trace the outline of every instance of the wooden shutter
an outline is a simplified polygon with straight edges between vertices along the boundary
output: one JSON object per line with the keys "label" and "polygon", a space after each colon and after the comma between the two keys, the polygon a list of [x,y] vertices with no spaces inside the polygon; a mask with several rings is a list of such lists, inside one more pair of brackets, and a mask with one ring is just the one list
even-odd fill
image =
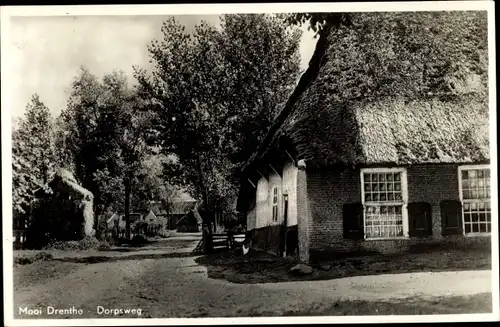
{"label": "wooden shutter", "polygon": [[348,204],[343,204],[343,234],[344,238],[349,239],[359,240],[364,238],[363,212],[363,207],[361,203],[352,203]]}
{"label": "wooden shutter", "polygon": [[410,237],[424,237],[432,235],[432,208],[429,203],[421,202],[408,203],[409,232]]}
{"label": "wooden shutter", "polygon": [[462,209],[461,202],[456,200],[444,200],[440,202],[441,214],[441,223],[442,235],[461,235],[463,231],[462,228]]}

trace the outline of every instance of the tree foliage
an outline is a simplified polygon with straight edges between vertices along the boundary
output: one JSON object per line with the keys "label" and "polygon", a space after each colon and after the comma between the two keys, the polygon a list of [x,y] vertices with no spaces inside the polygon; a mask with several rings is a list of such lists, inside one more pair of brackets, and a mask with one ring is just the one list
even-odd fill
{"label": "tree foliage", "polygon": [[27,104],[24,117],[19,120],[13,128],[12,135],[12,158],[13,180],[13,203],[15,211],[24,212],[30,201],[32,192],[36,189],[45,185],[54,169],[55,159],[55,150],[53,120],[49,110],[35,93],[32,97],[31,102]]}
{"label": "tree foliage", "polygon": [[308,30],[312,30],[316,33],[315,37],[328,26],[332,26],[349,25],[351,20],[350,14],[346,13],[327,12],[323,13],[319,12],[311,12],[307,13],[289,13],[276,15],[286,24],[292,26],[301,26],[307,24]]}
{"label": "tree foliage", "polygon": [[[146,103],[139,98],[135,90],[128,87],[126,76],[121,72],[114,72],[107,74],[100,80],[83,67],[71,86],[72,90],[67,109],[63,111],[61,121],[63,131],[59,142],[65,145],[66,152],[64,156],[75,168],[76,175],[85,187],[94,193],[96,217],[100,213],[125,209],[128,233],[130,233],[129,213],[132,206],[138,202],[140,191],[135,192],[133,188],[143,184],[139,177],[149,180],[149,187],[166,188],[160,182],[152,183],[152,179],[162,179],[163,175],[147,169],[144,162],[152,153],[152,149],[148,144],[148,139],[157,135],[150,126],[155,114],[147,108]],[[149,190],[149,192],[158,192],[161,190]]]}
{"label": "tree foliage", "polygon": [[235,182],[231,176],[234,168],[249,157],[265,134],[270,124],[291,92],[298,77],[300,57],[298,52],[300,30],[286,28],[276,16],[256,15],[222,15],[219,29],[204,22],[196,26],[193,34],[188,34],[183,26],[171,18],[162,25],[163,41],[155,40],[148,48],[154,68],[151,75],[140,69],[136,69],[136,76],[140,84],[139,93],[158,114],[155,126],[161,136],[159,144],[165,153],[174,153],[179,160],[177,175],[181,181],[191,186],[191,191],[207,203],[216,203],[223,206],[229,206],[235,197]]}

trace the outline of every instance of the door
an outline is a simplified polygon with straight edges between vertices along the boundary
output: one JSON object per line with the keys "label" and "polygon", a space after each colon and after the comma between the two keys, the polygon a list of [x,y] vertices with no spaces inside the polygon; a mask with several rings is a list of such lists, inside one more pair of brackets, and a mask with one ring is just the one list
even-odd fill
{"label": "door", "polygon": [[287,228],[288,222],[287,224],[288,218],[288,195],[284,193],[283,198],[283,223],[281,227],[281,247],[281,253],[283,257],[286,257],[287,243],[287,236],[288,226]]}

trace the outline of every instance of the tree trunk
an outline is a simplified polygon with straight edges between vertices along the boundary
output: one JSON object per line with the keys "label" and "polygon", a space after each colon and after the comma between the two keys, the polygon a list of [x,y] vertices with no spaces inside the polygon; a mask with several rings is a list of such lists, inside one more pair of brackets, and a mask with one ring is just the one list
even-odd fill
{"label": "tree trunk", "polygon": [[131,236],[130,215],[130,204],[131,186],[131,182],[129,177],[128,176],[124,178],[125,197],[124,210],[126,226],[126,236],[127,240],[131,240]]}

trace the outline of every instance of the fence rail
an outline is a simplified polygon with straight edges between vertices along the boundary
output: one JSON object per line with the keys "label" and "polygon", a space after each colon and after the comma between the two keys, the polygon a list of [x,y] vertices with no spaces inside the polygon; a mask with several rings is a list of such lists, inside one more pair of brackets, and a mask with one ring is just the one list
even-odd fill
{"label": "fence rail", "polygon": [[27,229],[16,229],[18,230],[13,230],[14,243],[14,247],[17,248],[23,248],[26,243],[28,231]]}

